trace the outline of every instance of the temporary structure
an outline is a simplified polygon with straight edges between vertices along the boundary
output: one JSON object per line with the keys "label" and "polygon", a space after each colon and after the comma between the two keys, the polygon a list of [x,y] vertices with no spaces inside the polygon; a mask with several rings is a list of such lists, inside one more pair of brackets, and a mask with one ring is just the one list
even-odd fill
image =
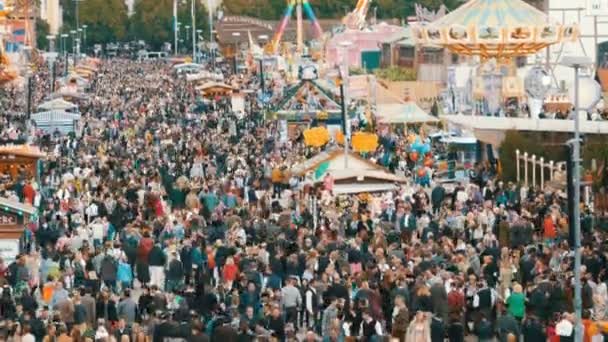
{"label": "temporary structure", "polygon": [[393,190],[397,187],[396,183],[404,183],[407,181],[405,177],[399,176],[394,174],[377,164],[365,159],[354,153],[345,154],[344,150],[336,148],[319,153],[319,154],[301,163],[294,165],[290,170],[290,174],[298,176],[306,176],[311,177],[314,183],[320,183],[328,173],[332,176],[335,182],[333,192],[337,194],[366,192],[387,191]]}
{"label": "temporary structure", "polygon": [[439,122],[439,119],[426,113],[414,102],[407,102],[405,103],[381,104],[377,105],[377,112],[376,116],[379,122],[389,124],[409,124],[432,123]]}
{"label": "temporary structure", "polygon": [[77,105],[70,102],[62,99],[63,98],[55,98],[55,99],[45,102],[38,106],[38,109],[44,111],[50,111],[54,110],[65,111],[74,110],[78,108],[78,106]]}
{"label": "temporary structure", "polygon": [[562,25],[534,7],[521,0],[471,0],[452,12],[426,25],[417,24],[413,27],[414,39],[420,44],[442,46],[447,48],[454,53],[465,55],[477,55],[483,58],[496,58],[501,59],[529,55],[545,48],[550,45],[568,41],[574,41],[578,38],[579,32],[578,25]]}
{"label": "temporary structure", "polygon": [[71,113],[61,110],[51,110],[32,114],[31,119],[35,122],[37,127],[48,133],[54,133],[56,130],[63,134],[67,134],[76,130],[77,124],[81,116],[77,113]]}
{"label": "temporary structure", "polygon": [[196,89],[202,92],[204,96],[227,95],[233,91],[233,87],[224,83],[217,82],[208,82],[196,87]]}

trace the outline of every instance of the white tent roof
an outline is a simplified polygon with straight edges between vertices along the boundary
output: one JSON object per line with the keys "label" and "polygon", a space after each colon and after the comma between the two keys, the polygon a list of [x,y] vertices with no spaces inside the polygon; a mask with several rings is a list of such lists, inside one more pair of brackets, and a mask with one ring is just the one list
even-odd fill
{"label": "white tent roof", "polygon": [[203,68],[202,65],[194,63],[183,63],[173,66],[174,69],[179,69],[177,70],[184,69],[201,69]]}
{"label": "white tent roof", "polygon": [[423,111],[415,102],[407,102],[403,104],[398,103],[384,104],[379,104],[377,107],[377,117],[380,122],[390,124],[402,123],[406,124],[423,123],[428,123],[439,122],[438,118],[432,116]]}
{"label": "white tent roof", "polygon": [[406,182],[405,178],[392,173],[379,165],[361,157],[354,153],[348,153],[345,158],[345,153],[343,149],[334,148],[330,150],[323,152],[303,162],[292,166],[290,170],[292,174],[302,176],[309,172],[316,172],[317,168],[321,167],[321,164],[327,163],[322,173],[316,179],[316,181],[322,181],[325,174],[329,172],[336,181],[351,179],[353,184],[372,183],[369,181],[374,180],[373,184],[393,183],[398,182]]}
{"label": "white tent roof", "polygon": [[38,106],[39,110],[44,110],[48,111],[57,110],[64,111],[66,110],[78,108],[78,106],[72,103],[61,98],[57,98],[52,100],[50,100]]}
{"label": "white tent roof", "polygon": [[37,121],[60,122],[67,121],[71,121],[80,119],[81,115],[77,113],[72,113],[61,110],[52,110],[46,111],[36,113],[31,115],[32,120]]}

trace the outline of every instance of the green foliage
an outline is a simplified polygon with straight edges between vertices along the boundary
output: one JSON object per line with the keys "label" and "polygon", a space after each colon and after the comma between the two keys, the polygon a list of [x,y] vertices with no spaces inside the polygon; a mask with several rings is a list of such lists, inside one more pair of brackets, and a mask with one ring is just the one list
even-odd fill
{"label": "green foliage", "polygon": [[38,18],[36,18],[35,26],[36,30],[35,35],[36,33],[36,47],[41,50],[47,50],[48,48],[48,41],[47,36],[50,32],[50,28],[47,22]]}
{"label": "green foliage", "polygon": [[[63,25],[61,29],[61,33],[68,33],[76,28],[76,6],[78,9],[78,21],[80,26],[87,24],[86,41],[87,47],[99,43],[103,44],[111,42],[122,41],[126,39],[127,35],[128,22],[127,7],[123,0],[93,0],[79,1],[77,6],[74,0],[59,0],[63,10]],[[71,38],[66,40],[69,49],[71,49]]]}
{"label": "green foliage", "polygon": [[398,67],[390,67],[388,68],[376,69],[374,72],[377,77],[384,80],[396,82],[397,81],[416,81],[417,77],[415,69]]}
{"label": "green foliage", "polygon": [[[287,3],[283,0],[232,0],[228,1],[224,1],[224,6],[227,13],[233,15],[242,15],[255,17],[268,20],[279,20],[282,16]],[[373,16],[374,8],[377,8],[376,13],[379,19],[386,19],[390,18],[405,19],[410,16],[415,14],[414,5],[415,1],[409,0],[377,0],[372,3],[369,10],[368,16]],[[310,0],[310,3],[314,10],[317,18],[341,18],[347,13],[353,10],[356,3],[354,0]],[[434,10],[438,9],[441,4],[445,4],[450,9],[455,8],[462,3],[457,0],[418,0],[417,2],[426,7]]]}
{"label": "green foliage", "polygon": [[[129,27],[129,37],[134,40],[143,40],[150,45],[154,49],[159,49],[165,41],[173,44],[174,39],[173,26],[173,0],[137,0],[134,7],[135,12],[130,20]],[[184,23],[180,29],[180,37],[191,45],[191,37],[186,37],[184,25],[191,25],[191,12],[190,1],[183,3],[179,0],[178,15],[178,22]],[[204,32],[208,31],[207,21],[208,15],[204,6],[197,2],[196,11],[196,28],[203,30],[202,36],[209,36]]]}
{"label": "green foliage", "polygon": [[349,69],[349,75],[353,76],[362,75],[368,74],[368,73],[365,69],[357,67],[352,67],[350,68]]}

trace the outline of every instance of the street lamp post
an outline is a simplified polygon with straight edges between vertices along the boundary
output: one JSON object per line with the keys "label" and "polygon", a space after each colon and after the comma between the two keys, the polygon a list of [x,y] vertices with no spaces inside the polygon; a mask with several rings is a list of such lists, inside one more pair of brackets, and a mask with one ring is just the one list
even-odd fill
{"label": "street lamp post", "polygon": [[27,120],[29,121],[31,117],[32,94],[33,90],[33,77],[32,73],[28,70],[27,77],[27,95],[26,110]]}
{"label": "street lamp post", "polygon": [[197,29],[196,32],[197,33],[196,38],[196,45],[195,43],[193,47],[195,50],[195,62],[198,63],[199,61],[199,49],[198,45],[199,43],[199,39],[202,43],[202,39],[203,40],[201,36],[202,32],[202,29]]}
{"label": "street lamp post", "polygon": [[85,52],[86,53],[87,46],[86,43],[86,37],[87,39],[86,31],[88,27],[88,25],[84,24],[83,26],[82,24],[83,34],[83,49]]}
{"label": "street lamp post", "polygon": [[64,74],[67,75],[68,67],[67,48],[66,43],[66,39],[70,36],[67,34],[61,34],[62,46],[63,51],[62,51],[64,59]]}
{"label": "street lamp post", "polygon": [[237,72],[237,54],[239,39],[241,35],[241,33],[239,32],[233,32],[232,35],[235,39],[234,47],[233,62],[233,74],[236,74]]}
{"label": "street lamp post", "polygon": [[574,250],[575,254],[574,277],[575,282],[574,297],[575,321],[574,333],[575,341],[582,341],[583,337],[582,320],[581,270],[581,249],[580,226],[580,167],[580,126],[579,115],[581,107],[579,101],[579,73],[580,69],[591,65],[591,60],[587,57],[570,57],[568,56],[563,58],[561,64],[565,65],[574,69],[574,111],[572,116],[574,120],[574,140],[570,141],[571,145],[573,170],[572,174],[574,187],[572,194],[567,195],[574,197],[573,216],[572,220],[574,233]]}
{"label": "street lamp post", "polygon": [[173,0],[173,20],[174,40],[174,55],[178,55],[178,26],[179,24],[177,18],[177,0]]}
{"label": "street lamp post", "polygon": [[196,27],[196,13],[195,15],[196,7],[196,0],[191,0],[191,9],[192,29],[192,59],[195,64],[196,62],[196,36],[197,32]]}
{"label": "street lamp post", "polygon": [[[190,36],[190,30],[191,26],[190,25],[186,25],[185,28],[186,29],[185,33],[184,42],[188,42],[188,40]],[[184,45],[184,50],[187,51],[188,49],[187,45]]]}

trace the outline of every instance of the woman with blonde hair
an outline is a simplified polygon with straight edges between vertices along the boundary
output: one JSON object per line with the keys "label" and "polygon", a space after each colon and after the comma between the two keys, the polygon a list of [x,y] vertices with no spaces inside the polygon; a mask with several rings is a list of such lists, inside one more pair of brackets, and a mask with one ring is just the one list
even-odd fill
{"label": "woman with blonde hair", "polygon": [[505,298],[508,296],[507,292],[511,287],[514,275],[516,271],[509,254],[509,250],[507,247],[503,247],[501,251],[501,256],[499,268],[499,281],[500,285],[499,290],[499,295]]}
{"label": "woman with blonde hair", "polygon": [[430,323],[429,315],[421,311],[418,311],[415,316],[415,317],[409,325],[406,334],[405,338],[405,342],[431,342]]}

